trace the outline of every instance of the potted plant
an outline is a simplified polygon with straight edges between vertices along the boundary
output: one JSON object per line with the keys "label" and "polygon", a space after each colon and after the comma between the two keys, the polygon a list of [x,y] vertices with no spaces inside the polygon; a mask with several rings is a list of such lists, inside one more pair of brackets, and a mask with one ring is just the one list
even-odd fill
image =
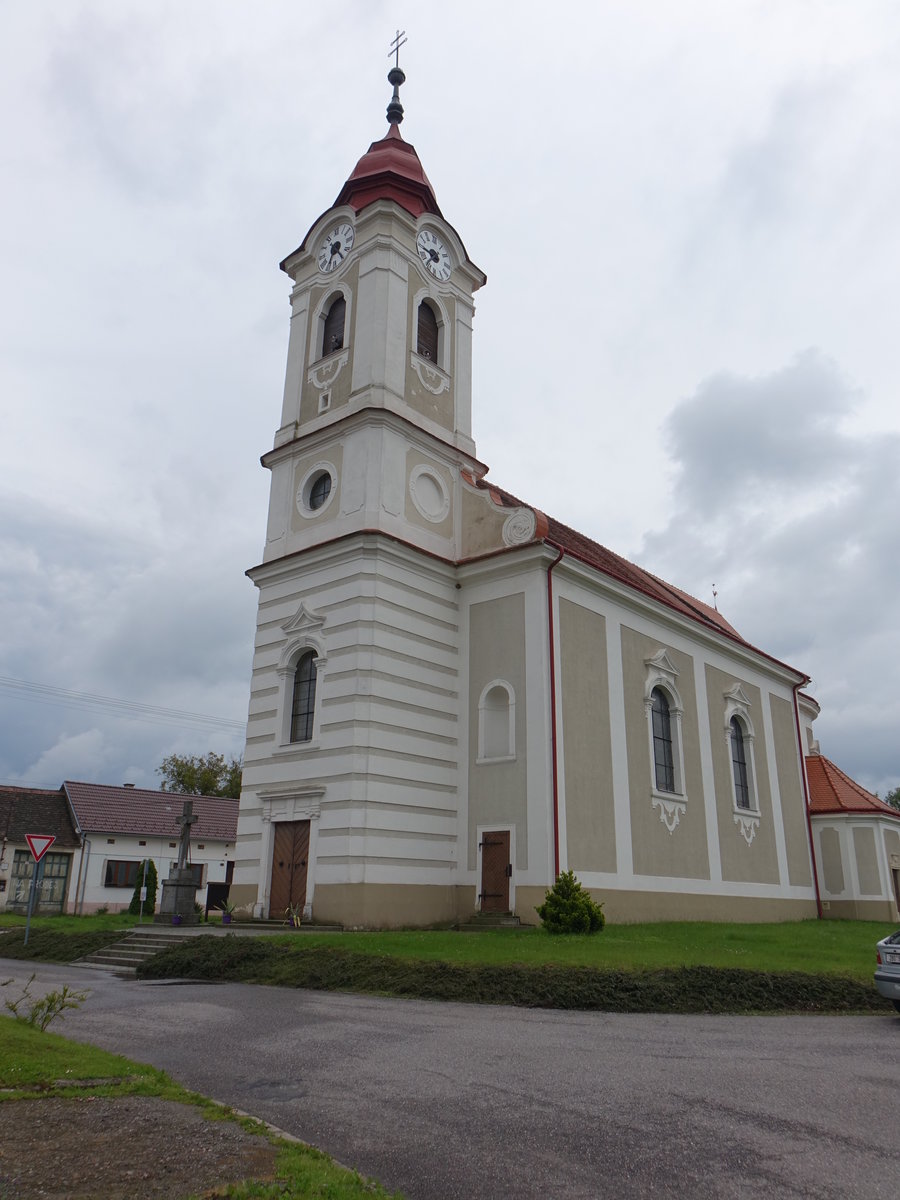
{"label": "potted plant", "polygon": [[285,911],[285,921],[291,928],[300,928],[302,917],[302,905],[289,904]]}
{"label": "potted plant", "polygon": [[220,906],[222,913],[222,921],[223,925],[231,925],[233,916],[236,907],[234,903],[226,899]]}
{"label": "potted plant", "polygon": [[177,913],[173,913],[171,920],[173,926],[180,926],[182,922],[182,915]]}

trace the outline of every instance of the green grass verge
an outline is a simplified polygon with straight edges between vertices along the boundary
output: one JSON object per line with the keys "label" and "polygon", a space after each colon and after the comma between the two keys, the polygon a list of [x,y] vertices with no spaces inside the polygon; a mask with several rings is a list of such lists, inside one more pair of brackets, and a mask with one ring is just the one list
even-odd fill
{"label": "green grass verge", "polygon": [[202,1107],[211,1119],[236,1121],[246,1130],[267,1138],[279,1148],[275,1181],[247,1181],[217,1190],[216,1195],[236,1200],[362,1200],[403,1200],[399,1193],[388,1193],[379,1185],[335,1164],[328,1156],[314,1148],[277,1139],[258,1121],[238,1116],[233,1111],[181,1087],[161,1071],[88,1045],[71,1042],[53,1033],[43,1032],[10,1017],[0,1019],[0,1104],[26,1099],[36,1104],[35,1095],[63,1097],[144,1095]]}
{"label": "green grass verge", "polygon": [[[72,932],[90,928],[94,930],[128,930],[138,925],[138,919],[125,911],[124,913],[96,913],[83,916],[64,914],[46,916],[38,915],[32,916],[31,929],[53,929],[59,932]],[[26,917],[5,911],[0,914],[0,929],[25,929]],[[150,918],[145,916],[144,923],[150,923]]]}
{"label": "green grass verge", "polygon": [[451,1001],[613,1012],[760,1013],[886,1012],[891,1007],[871,985],[851,978],[795,972],[764,972],[731,967],[689,966],[628,970],[575,965],[456,963],[368,954],[287,938],[248,938],[233,936],[202,938],[168,948],[141,965],[137,973],[143,979],[182,978],[241,981],[253,983]]}
{"label": "green grass verge", "polygon": [[602,934],[553,936],[538,928],[508,929],[478,934],[460,934],[453,931],[389,931],[315,935],[315,945],[329,945],[365,954],[460,964],[573,965],[627,970],[683,966],[736,967],[760,971],[794,971],[845,976],[871,984],[875,963],[875,942],[897,927],[872,921],[811,921],[752,924],[730,923],[653,923],[606,926]]}

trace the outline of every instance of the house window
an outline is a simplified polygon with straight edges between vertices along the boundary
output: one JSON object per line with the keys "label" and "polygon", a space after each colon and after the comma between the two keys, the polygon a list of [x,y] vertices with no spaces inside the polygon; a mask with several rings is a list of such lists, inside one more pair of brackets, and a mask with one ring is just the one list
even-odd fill
{"label": "house window", "polygon": [[[71,855],[64,853],[48,853],[43,856],[38,894],[36,898],[37,910],[47,913],[53,911],[62,912],[67,889]],[[14,910],[27,908],[35,866],[33,858],[29,851],[15,850],[12,868],[12,885],[8,907]]]}
{"label": "house window", "polygon": [[290,738],[291,743],[311,741],[315,708],[316,684],[316,676],[315,653],[310,650],[302,654],[295,668],[292,695]]}
{"label": "house window", "polygon": [[343,296],[338,296],[331,304],[324,319],[323,334],[322,358],[343,348],[346,313],[346,301]]}
{"label": "house window", "polygon": [[110,888],[134,888],[137,881],[138,873],[141,864],[137,861],[115,860],[107,860],[104,881],[104,886]]}
{"label": "house window", "polygon": [[651,709],[655,782],[656,788],[660,791],[674,793],[676,789],[670,706],[667,697],[660,687],[656,687],[651,691]]}
{"label": "house window", "polygon": [[421,356],[434,362],[438,362],[438,347],[439,331],[438,322],[433,309],[427,301],[423,301],[418,307],[417,336],[417,353]]}
{"label": "house window", "polygon": [[488,684],[481,693],[478,709],[478,762],[509,760],[515,757],[515,701],[513,689],[507,682],[497,680]]}

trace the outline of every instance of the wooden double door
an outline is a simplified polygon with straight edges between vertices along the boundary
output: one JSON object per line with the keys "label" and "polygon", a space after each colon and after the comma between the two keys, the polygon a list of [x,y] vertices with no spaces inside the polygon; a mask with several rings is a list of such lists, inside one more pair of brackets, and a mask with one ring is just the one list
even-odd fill
{"label": "wooden double door", "polygon": [[273,920],[284,920],[292,911],[301,913],[306,901],[308,862],[310,839],[310,820],[293,822],[277,822],[274,826],[274,833],[269,918]]}

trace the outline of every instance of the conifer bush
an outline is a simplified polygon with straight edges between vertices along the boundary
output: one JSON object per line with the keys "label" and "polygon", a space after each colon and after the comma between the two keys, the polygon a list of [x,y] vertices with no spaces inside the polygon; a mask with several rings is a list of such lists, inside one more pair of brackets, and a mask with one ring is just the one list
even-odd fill
{"label": "conifer bush", "polygon": [[[155,909],[158,881],[156,868],[153,860],[147,860],[147,876],[146,880],[147,896],[143,908],[143,915],[152,916]],[[130,914],[137,916],[141,914],[141,901],[140,896],[141,890],[144,885],[144,860],[139,864],[134,892],[128,910]]]}
{"label": "conifer bush", "polygon": [[602,930],[605,924],[605,916],[602,910],[602,905],[595,902],[577,879],[571,870],[560,874],[552,888],[546,892],[544,903],[535,909],[545,929],[551,934],[566,933],[588,934]]}

